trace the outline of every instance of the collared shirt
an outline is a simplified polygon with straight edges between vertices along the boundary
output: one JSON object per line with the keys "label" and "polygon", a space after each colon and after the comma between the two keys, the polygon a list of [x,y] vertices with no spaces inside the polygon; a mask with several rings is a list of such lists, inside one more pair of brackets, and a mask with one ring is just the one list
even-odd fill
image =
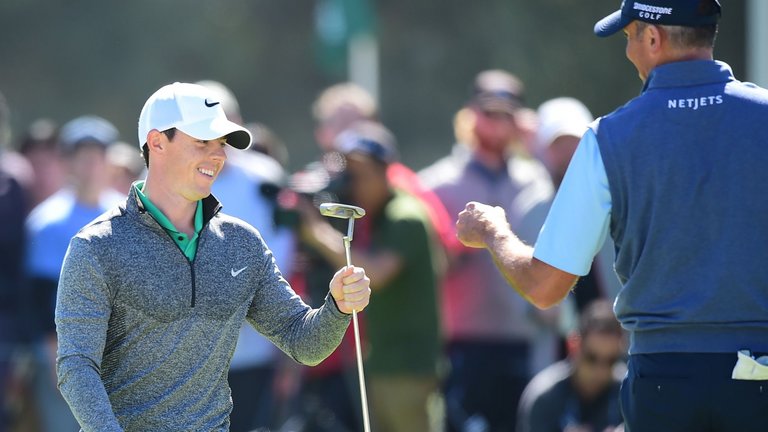
{"label": "collared shirt", "polygon": [[141,202],[145,209],[159,224],[173,240],[188,259],[189,261],[193,261],[195,257],[198,245],[199,235],[203,227],[203,218],[201,201],[198,200],[194,217],[194,233],[191,237],[185,233],[178,231],[171,221],[163,214],[161,210],[154,205],[151,201],[143,192],[145,182],[142,180],[134,183],[133,185]]}
{"label": "collared shirt", "polygon": [[[605,167],[594,130],[591,126],[582,138],[573,156],[563,181],[539,235],[534,250],[534,257],[561,270],[575,275],[584,276],[589,272],[593,258],[601,248],[607,236],[611,217],[612,201]],[[642,93],[656,89],[679,86],[683,78],[688,85],[700,85],[717,82],[728,82],[734,79],[730,69],[725,63],[714,61],[716,69],[701,66],[709,61],[693,61],[672,63],[660,66],[652,71],[643,88]],[[664,108],[697,110],[702,107],[722,103],[721,95],[697,98],[669,100]]]}
{"label": "collared shirt", "polygon": [[58,336],[58,386],[84,431],[120,432],[185,430],[227,432],[232,404],[226,374],[241,325],[245,320],[298,362],[315,365],[333,352],[346,331],[351,317],[340,312],[329,293],[321,308],[314,310],[301,301],[285,280],[256,228],[221,212],[219,203],[212,194],[202,200],[205,247],[199,248],[193,263],[177,252],[178,248],[140,205],[138,193],[132,192],[125,203],[87,226],[73,238],[64,265],[58,292],[55,323]]}
{"label": "collared shirt", "polygon": [[736,80],[727,64],[708,60],[669,63],[655,68],[640,96],[595,122],[583,138],[539,238],[533,256],[571,274],[584,274],[608,227],[616,244],[615,270],[623,285],[614,304],[617,318],[630,333],[630,354],[673,352],[733,352],[746,348],[761,352],[768,349],[768,298],[765,291],[768,281],[763,255],[768,234],[764,220],[768,203],[763,197],[768,149],[759,138],[768,135],[768,90]]}
{"label": "collared shirt", "polygon": [[595,133],[589,128],[582,138],[573,156],[560,188],[556,195],[548,215],[535,244],[534,257],[561,270],[575,275],[584,276],[590,271],[592,260],[602,246],[608,233],[612,203],[607,176]]}

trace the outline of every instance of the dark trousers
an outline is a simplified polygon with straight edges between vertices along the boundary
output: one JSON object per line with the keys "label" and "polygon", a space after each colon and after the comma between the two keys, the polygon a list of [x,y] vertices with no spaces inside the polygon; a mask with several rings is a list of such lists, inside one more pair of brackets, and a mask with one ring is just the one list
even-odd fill
{"label": "dark trousers", "polygon": [[451,368],[445,384],[446,422],[447,432],[459,432],[469,430],[480,430],[490,432],[515,431],[517,407],[521,395],[529,379],[529,344],[520,342],[461,341],[449,343],[448,352]]}
{"label": "dark trousers", "polygon": [[295,408],[296,413],[301,419],[302,427],[286,429],[284,430],[299,430],[303,432],[354,432],[363,430],[362,423],[361,404],[357,382],[356,369],[349,368],[343,371],[334,372],[326,375],[306,378]]}
{"label": "dark trousers", "polygon": [[274,366],[267,366],[230,370],[228,377],[233,403],[233,409],[230,415],[230,432],[247,432],[262,428],[271,427],[272,415],[274,408],[273,384],[275,373]]}
{"label": "dark trousers", "polygon": [[621,393],[621,406],[627,432],[710,432],[763,431],[768,430],[768,381],[747,381],[730,379],[738,356],[734,353],[721,354],[705,353],[674,353],[630,355],[628,372],[622,384]]}

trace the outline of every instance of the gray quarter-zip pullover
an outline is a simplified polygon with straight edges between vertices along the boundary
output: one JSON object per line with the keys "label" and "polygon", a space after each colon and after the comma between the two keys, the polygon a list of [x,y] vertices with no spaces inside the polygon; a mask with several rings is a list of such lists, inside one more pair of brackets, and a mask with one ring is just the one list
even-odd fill
{"label": "gray quarter-zip pullover", "polygon": [[60,277],[55,319],[59,341],[57,367],[59,387],[84,431],[227,431],[232,404],[227,379],[228,366],[244,319],[299,363],[317,365],[336,348],[348,326],[349,316],[340,312],[329,294],[323,307],[311,309],[294,292],[283,277],[257,230],[238,219],[219,213],[220,206],[212,195],[203,200],[205,226],[201,233],[196,257],[191,263],[164,230],[144,211],[133,190],[124,205],[108,212],[81,230],[71,241]]}

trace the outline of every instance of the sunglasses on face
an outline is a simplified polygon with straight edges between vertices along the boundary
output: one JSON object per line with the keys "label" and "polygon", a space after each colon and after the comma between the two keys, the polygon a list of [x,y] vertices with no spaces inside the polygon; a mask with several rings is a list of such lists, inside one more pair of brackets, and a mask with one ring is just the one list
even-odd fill
{"label": "sunglasses on face", "polygon": [[482,110],[481,112],[483,116],[489,119],[500,121],[508,121],[512,119],[513,115],[507,112],[501,111],[486,110]]}
{"label": "sunglasses on face", "polygon": [[584,362],[592,366],[598,366],[606,368],[610,368],[614,366],[620,359],[618,356],[602,357],[597,354],[593,352],[588,351],[584,351],[582,355]]}

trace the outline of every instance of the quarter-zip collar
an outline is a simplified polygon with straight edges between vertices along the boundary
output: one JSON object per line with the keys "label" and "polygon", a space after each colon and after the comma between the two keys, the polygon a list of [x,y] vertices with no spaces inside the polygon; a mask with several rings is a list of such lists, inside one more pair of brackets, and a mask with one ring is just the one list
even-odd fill
{"label": "quarter-zip collar", "polygon": [[193,227],[194,231],[191,236],[183,232],[180,232],[162,211],[143,193],[144,181],[136,181],[133,186],[136,192],[139,202],[173,240],[189,261],[193,261],[196,254],[200,234],[203,227],[202,203],[198,200],[194,216]]}
{"label": "quarter-zip collar", "polygon": [[[154,221],[154,219],[148,214],[146,209],[138,196],[138,192],[136,188],[136,183],[134,183],[128,196],[126,203],[126,210],[128,213],[139,214],[141,215],[141,220],[146,223]],[[208,225],[211,219],[216,216],[222,208],[222,206],[216,197],[212,194],[201,200],[202,224],[203,228]],[[159,224],[155,223],[150,224],[160,228]]]}
{"label": "quarter-zip collar", "polygon": [[[190,306],[195,308],[197,292],[196,285],[195,267],[194,263],[197,252],[197,247],[202,236],[211,219],[221,210],[222,206],[214,196],[210,195],[199,202],[196,212],[195,221],[195,237],[189,241],[194,241],[194,245],[190,245],[190,247],[181,247],[177,238],[173,237],[174,233],[168,227],[164,226],[160,219],[153,216],[151,210],[147,209],[142,201],[140,188],[143,188],[143,182],[139,181],[133,184],[126,203],[126,212],[129,214],[137,214],[142,223],[151,229],[167,234],[171,239],[179,248],[189,263],[191,283],[191,293]],[[146,204],[152,204],[148,199]],[[173,226],[168,222],[171,228]]]}

